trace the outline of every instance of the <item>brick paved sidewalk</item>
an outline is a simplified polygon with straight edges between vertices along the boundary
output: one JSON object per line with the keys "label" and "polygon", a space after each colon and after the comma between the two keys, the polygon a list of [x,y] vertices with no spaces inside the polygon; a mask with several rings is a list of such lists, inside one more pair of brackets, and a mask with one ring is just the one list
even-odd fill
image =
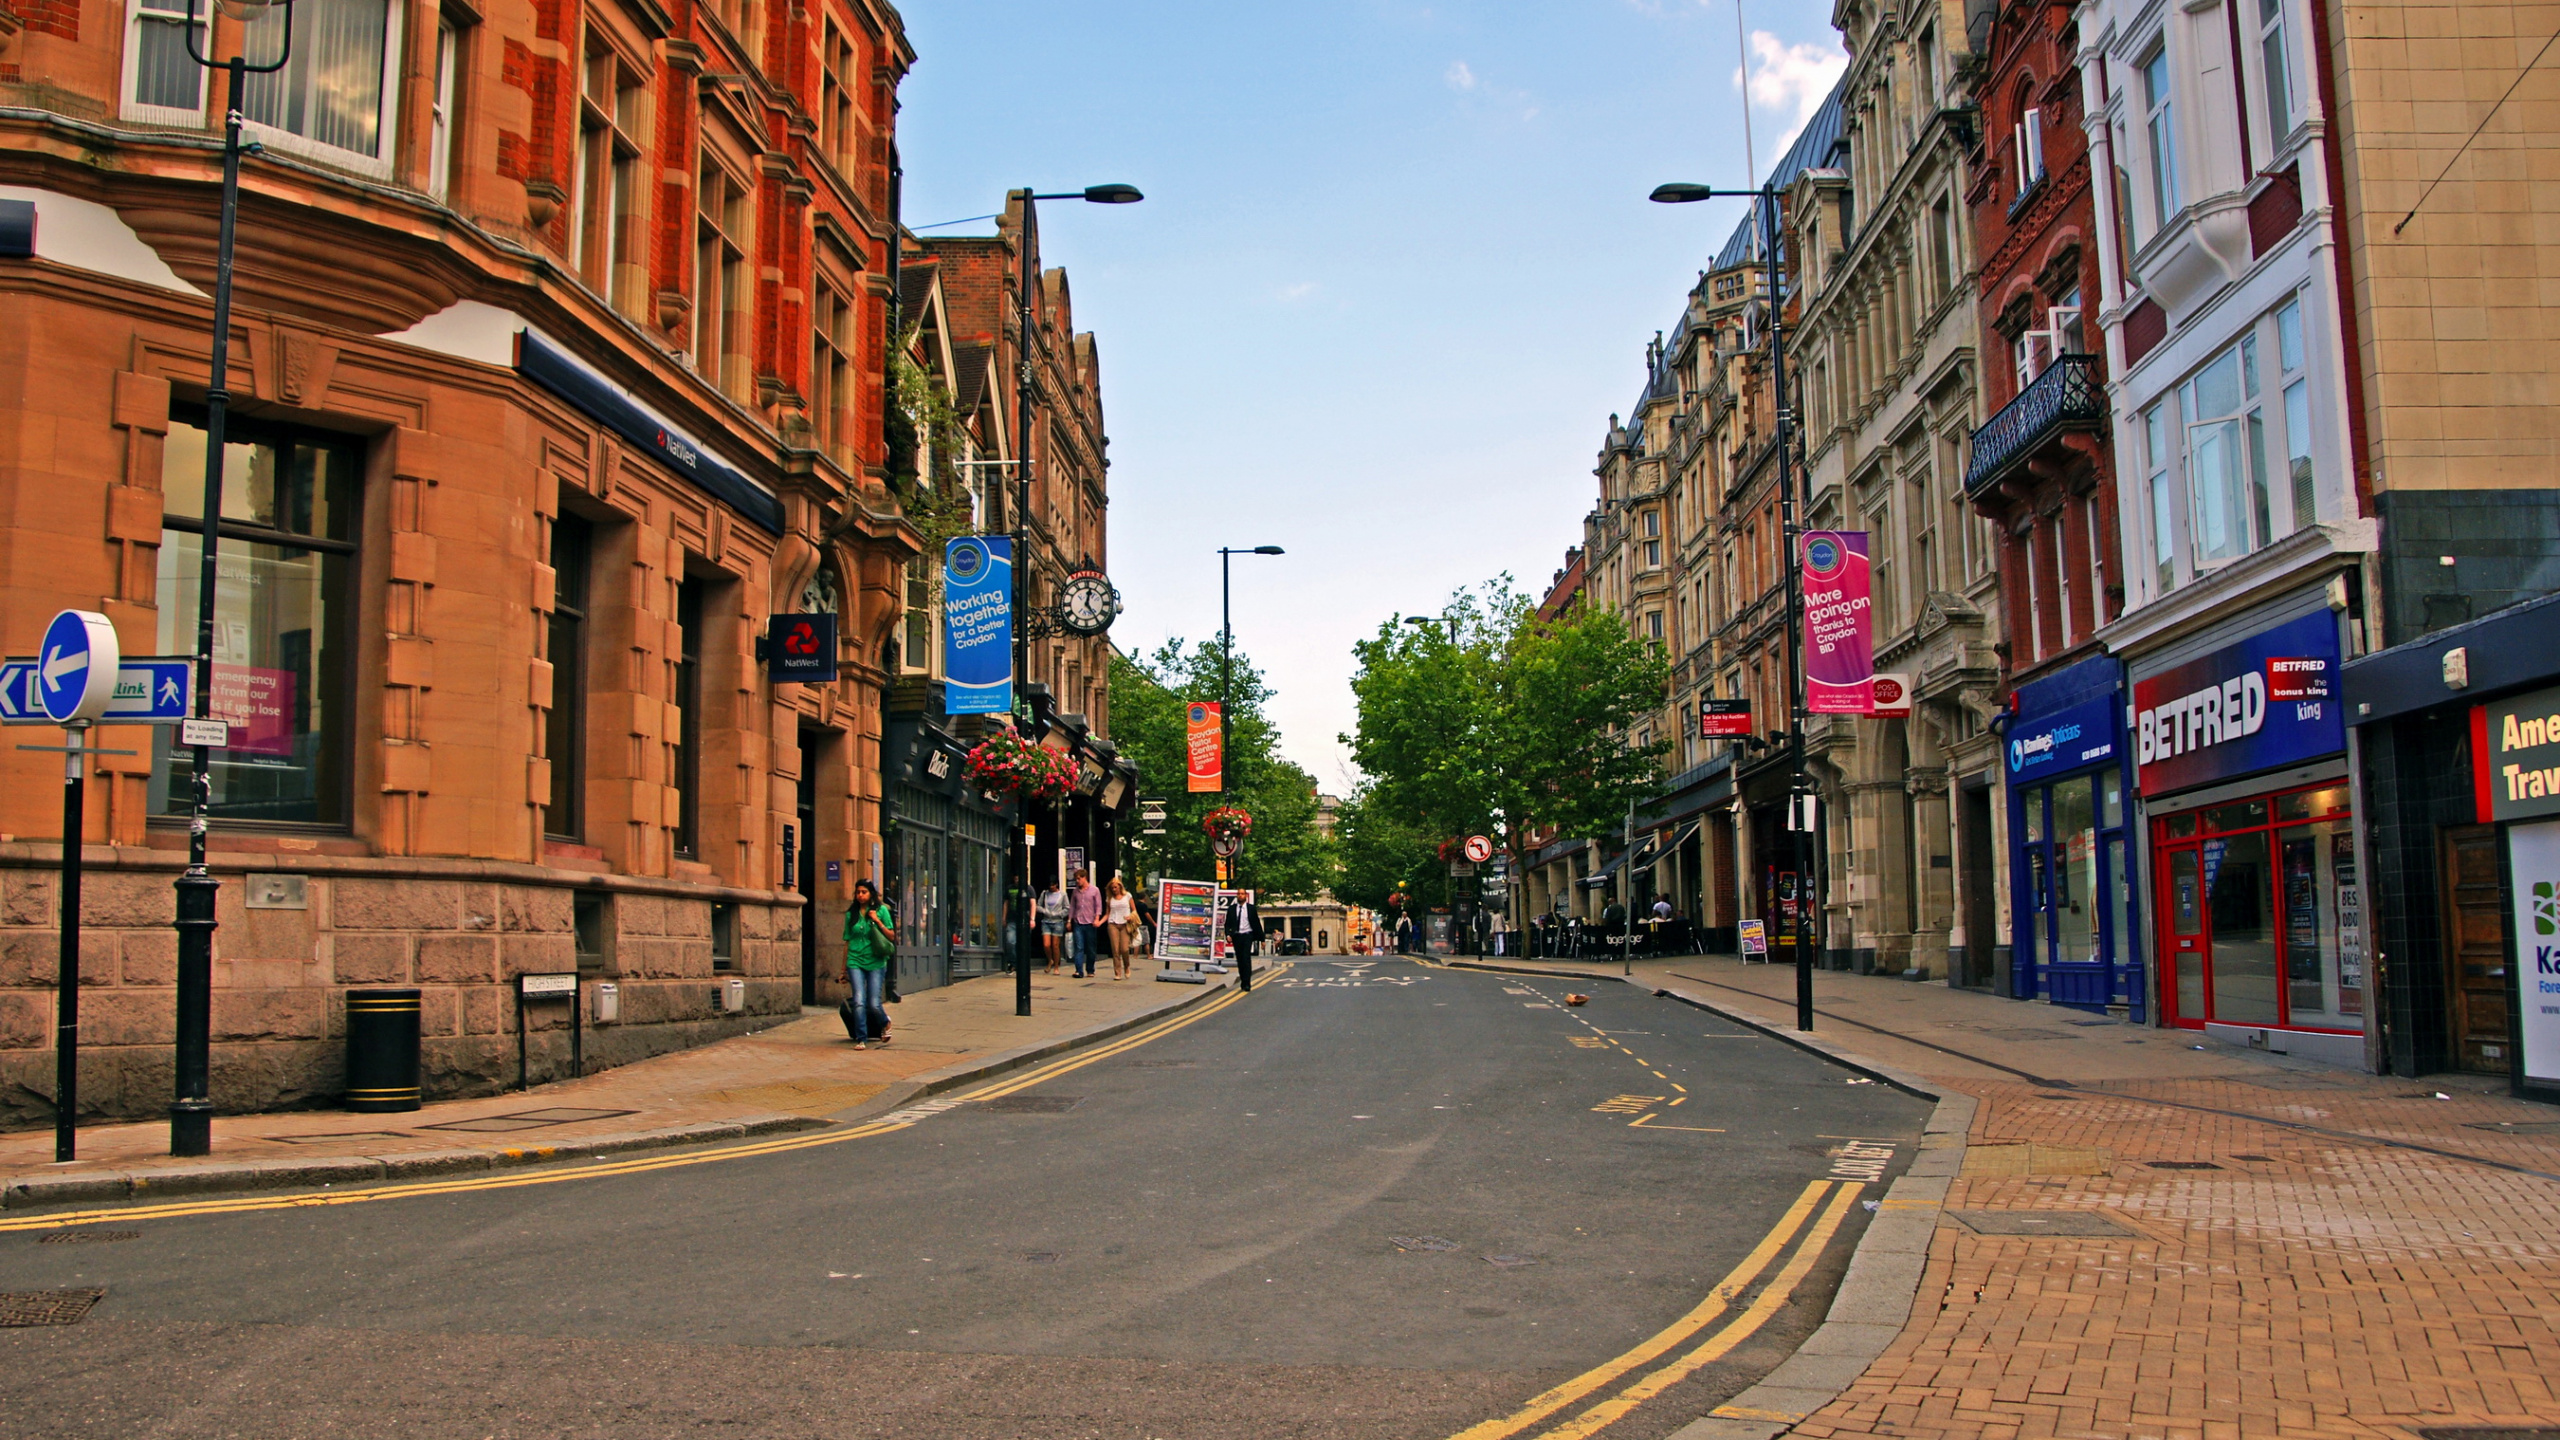
{"label": "brick paved sidewalk", "polygon": [[[2416,1436],[2421,1427],[2560,1427],[2553,1377],[2560,1329],[2560,1111],[2507,1097],[2502,1083],[2472,1076],[2373,1077],[2207,1042],[2194,1033],[2103,1022],[2081,1013],[1887,978],[1823,972],[1816,977],[1817,1038],[1980,1100],[1961,1173],[1952,1185],[1910,1319],[1899,1338],[1839,1397],[1785,1431],[1808,1437],[2135,1437]],[[1638,963],[1636,980],[1781,1029],[1794,1024],[1793,971],[1693,956]],[[1552,966],[1615,974],[1615,965]]]}
{"label": "brick paved sidewalk", "polygon": [[380,1114],[314,1110],[217,1117],[212,1157],[187,1161],[168,1156],[166,1122],[85,1127],[78,1134],[78,1162],[54,1165],[51,1129],[0,1134],[0,1204],[16,1207],[198,1191],[300,1186],[401,1178],[822,1126],[835,1116],[890,1108],[926,1090],[1130,1027],[1227,987],[1161,984],[1142,967],[1126,982],[1034,975],[1032,1017],[1017,1017],[1012,976],[985,977],[910,995],[893,1009],[892,1043],[857,1052],[832,1010],[810,1010],[771,1029],[524,1091],[428,1104],[415,1112]]}

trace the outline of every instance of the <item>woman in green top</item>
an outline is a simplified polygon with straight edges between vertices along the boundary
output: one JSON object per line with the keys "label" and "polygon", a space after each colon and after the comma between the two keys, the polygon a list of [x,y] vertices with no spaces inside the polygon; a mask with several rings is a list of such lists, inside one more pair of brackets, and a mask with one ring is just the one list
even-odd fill
{"label": "woman in green top", "polygon": [[889,1041],[889,1023],[882,1004],[888,966],[894,961],[896,941],[894,915],[869,880],[855,883],[852,904],[847,913],[845,931],[847,972],[853,991],[845,1021],[858,1049],[874,1038],[883,1045]]}

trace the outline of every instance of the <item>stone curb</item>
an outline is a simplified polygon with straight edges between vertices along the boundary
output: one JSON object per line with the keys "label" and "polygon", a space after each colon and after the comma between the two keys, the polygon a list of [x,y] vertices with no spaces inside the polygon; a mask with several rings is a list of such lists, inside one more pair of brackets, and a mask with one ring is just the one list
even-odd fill
{"label": "stone curb", "polygon": [[[1672,989],[1651,986],[1655,995],[1687,1004],[1934,1103],[1915,1157],[1880,1202],[1856,1248],[1822,1325],[1764,1379],[1672,1434],[1668,1440],[1774,1440],[1836,1399],[1895,1341],[1910,1320],[1951,1182],[1959,1174],[1979,1100],[1944,1084],[1873,1061],[1813,1036],[1790,1032]],[[1622,977],[1465,962],[1464,968],[1637,983]]]}
{"label": "stone curb", "polygon": [[431,1178],[647,1150],[725,1143],[858,1122],[980,1079],[996,1076],[1140,1027],[1226,992],[1233,980],[1183,993],[1172,1003],[1040,1043],[998,1053],[980,1061],[961,1062],[890,1084],[880,1096],[830,1118],[781,1113],[573,1138],[546,1145],[471,1147],[362,1156],[237,1160],[54,1176],[24,1175],[0,1187],[0,1210],[151,1200],[205,1194],[360,1185]]}

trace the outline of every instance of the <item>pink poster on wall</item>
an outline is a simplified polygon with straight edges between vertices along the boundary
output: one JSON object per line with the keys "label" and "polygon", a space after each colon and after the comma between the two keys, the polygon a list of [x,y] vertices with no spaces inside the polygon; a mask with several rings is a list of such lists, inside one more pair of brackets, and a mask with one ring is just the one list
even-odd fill
{"label": "pink poster on wall", "polygon": [[1867,715],[1874,713],[1871,590],[1867,532],[1809,531],[1800,540],[1808,712],[1815,714]]}
{"label": "pink poster on wall", "polygon": [[216,665],[213,670],[212,715],[230,723],[230,752],[290,757],[293,745],[296,676],[291,670]]}

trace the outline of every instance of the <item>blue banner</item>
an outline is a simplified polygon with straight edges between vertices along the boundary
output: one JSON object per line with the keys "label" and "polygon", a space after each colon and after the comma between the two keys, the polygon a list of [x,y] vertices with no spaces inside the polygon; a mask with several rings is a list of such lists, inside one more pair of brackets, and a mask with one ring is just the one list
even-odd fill
{"label": "blue banner", "polygon": [[2140,792],[2147,797],[2333,755],[2344,749],[2343,712],[2336,695],[2341,659],[2337,618],[2324,608],[2143,680],[2134,686],[2135,740]]}
{"label": "blue banner", "polygon": [[946,714],[1010,714],[1013,708],[1010,539],[999,536],[953,538],[946,547],[943,600]]}
{"label": "blue banner", "polygon": [[2122,702],[2114,694],[2035,716],[2020,716],[2008,726],[2006,752],[2008,776],[2013,783],[2029,782],[2119,758],[2117,740]]}

